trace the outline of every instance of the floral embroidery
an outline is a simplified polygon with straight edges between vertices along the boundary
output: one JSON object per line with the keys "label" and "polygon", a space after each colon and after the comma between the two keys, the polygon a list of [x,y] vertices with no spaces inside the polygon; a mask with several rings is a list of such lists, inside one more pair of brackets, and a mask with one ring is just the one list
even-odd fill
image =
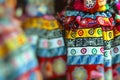
{"label": "floral embroidery", "polygon": [[72,80],[87,80],[87,71],[82,67],[79,67],[75,68],[75,69],[72,74],[74,79]]}
{"label": "floral embroidery", "polygon": [[56,59],[53,64],[53,69],[56,74],[61,75],[59,74],[64,74],[66,70],[66,64],[64,60],[60,58],[61,59]]}

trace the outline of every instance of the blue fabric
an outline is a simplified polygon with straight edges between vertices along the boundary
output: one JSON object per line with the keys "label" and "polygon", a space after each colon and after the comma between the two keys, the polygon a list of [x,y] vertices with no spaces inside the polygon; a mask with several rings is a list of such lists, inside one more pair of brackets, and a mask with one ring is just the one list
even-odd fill
{"label": "blue fabric", "polygon": [[51,58],[52,57],[65,55],[66,53],[65,47],[59,47],[61,48],[49,49],[41,49],[37,50],[37,55],[40,57],[47,57]]}
{"label": "blue fabric", "polygon": [[82,55],[78,56],[68,56],[67,59],[67,64],[70,65],[83,65],[96,64],[104,64],[104,56],[102,55]]}

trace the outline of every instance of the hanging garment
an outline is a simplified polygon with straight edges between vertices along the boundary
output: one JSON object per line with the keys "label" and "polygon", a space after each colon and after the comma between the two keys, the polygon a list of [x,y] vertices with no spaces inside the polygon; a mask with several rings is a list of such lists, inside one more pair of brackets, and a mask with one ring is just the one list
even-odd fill
{"label": "hanging garment", "polygon": [[[113,75],[119,75],[119,36],[120,36],[114,21],[114,16],[112,16],[111,12],[108,11],[109,7],[107,3],[107,0],[72,0],[68,0],[70,1],[67,9],[64,15],[63,22],[63,23],[65,30],[65,40],[67,47],[67,80],[116,80]],[[117,67],[115,69],[113,64],[117,65]],[[116,69],[115,71],[113,70]]]}
{"label": "hanging garment", "polygon": [[[61,26],[55,18],[52,19],[52,20],[41,17],[37,18],[31,18],[30,20],[26,21],[25,25],[26,24],[29,24],[24,26],[25,27],[30,26],[34,26],[34,24],[36,24],[36,28],[35,26],[34,29],[29,27],[29,30],[25,32],[30,35],[31,34],[35,34],[32,36],[36,35],[38,36],[37,41],[37,45],[36,43],[37,49],[36,51],[39,63],[41,72],[42,72],[44,77],[47,78],[58,78],[64,76],[65,76],[66,70],[66,50],[63,37]],[[34,23],[29,23],[33,21],[34,21]],[[34,40],[36,39],[31,38]],[[32,39],[30,38],[29,38],[30,40]],[[50,18],[50,15],[49,16]]]}
{"label": "hanging garment", "polygon": [[120,55],[119,51],[120,47],[119,49],[120,45],[120,41],[119,43],[120,39],[119,40],[120,36],[120,23],[119,25],[120,21],[120,1],[118,0],[113,0],[115,1],[111,1],[110,6],[109,12],[110,11],[112,13],[113,13],[116,25],[115,24],[114,33],[114,43],[113,41],[114,48],[112,50],[112,67],[113,71],[112,69],[113,73],[113,80],[119,80],[120,78],[120,60],[119,59]]}
{"label": "hanging garment", "polygon": [[[8,22],[4,20],[5,21],[1,20],[0,23],[0,30],[1,28],[2,32],[0,32],[0,42],[1,40],[0,49],[0,69],[1,67],[0,74],[0,80],[21,80],[25,79],[30,80],[36,79],[41,80],[40,77],[41,77],[39,71],[38,64],[36,56],[31,47],[28,43],[26,36],[24,34],[20,28],[18,21],[16,21],[15,19],[13,20],[8,21]],[[4,22],[1,22],[2,21]]]}
{"label": "hanging garment", "polygon": [[[15,5],[16,2],[12,2],[13,0],[6,0],[8,1],[2,0],[0,3],[1,8],[0,17],[0,80],[42,80],[42,77],[39,71],[37,58],[36,57],[35,52],[34,54],[33,50],[28,42],[26,37],[24,33],[21,28],[21,24],[20,21],[15,18],[13,14],[14,13],[14,9]],[[7,13],[5,12],[9,12],[9,14]],[[15,1],[17,0],[14,0]]]}
{"label": "hanging garment", "polygon": [[[45,79],[53,80],[56,79],[60,79],[60,80],[64,78],[66,74],[66,50],[63,37],[62,28],[60,24],[55,18],[53,14],[54,14],[54,8],[53,10],[54,4],[54,0],[49,0],[43,1],[45,0],[40,0],[38,4],[34,2],[37,2],[35,1],[30,3],[29,0],[28,0],[28,4],[27,8],[28,10],[27,11],[29,18],[24,21],[23,23],[23,27],[29,39],[29,41],[32,45],[35,50],[36,54],[38,58],[40,71],[41,71],[44,78]],[[31,7],[36,11],[37,12],[32,11],[31,12]]]}

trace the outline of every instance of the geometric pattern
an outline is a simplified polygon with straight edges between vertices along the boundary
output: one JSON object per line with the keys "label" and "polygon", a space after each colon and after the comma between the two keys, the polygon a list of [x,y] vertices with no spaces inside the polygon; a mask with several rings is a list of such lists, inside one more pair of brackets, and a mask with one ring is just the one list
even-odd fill
{"label": "geometric pattern", "polygon": [[39,39],[38,46],[38,48],[45,49],[52,49],[60,47],[63,47],[64,46],[64,42],[63,37],[59,37],[61,38],[49,39],[41,39],[43,38]]}
{"label": "geometric pattern", "polygon": [[65,47],[58,47],[60,48],[48,49],[38,49],[37,52],[37,56],[42,57],[46,57],[51,58],[52,57],[59,56],[66,55],[66,52]]}
{"label": "geometric pattern", "polygon": [[81,55],[79,56],[68,56],[67,59],[67,65],[85,65],[98,64],[104,64],[104,56],[102,55]]}
{"label": "geometric pattern", "polygon": [[104,48],[102,47],[69,47],[67,51],[68,51],[67,57],[68,56],[74,56],[87,55],[103,55],[104,51]]}

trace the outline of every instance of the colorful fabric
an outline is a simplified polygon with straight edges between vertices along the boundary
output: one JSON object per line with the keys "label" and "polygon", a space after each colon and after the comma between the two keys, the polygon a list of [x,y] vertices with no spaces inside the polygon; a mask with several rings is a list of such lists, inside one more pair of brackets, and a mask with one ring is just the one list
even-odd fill
{"label": "colorful fabric", "polygon": [[116,1],[111,1],[110,6],[111,9],[109,11],[113,13],[115,17],[116,25],[118,30],[120,31],[120,23],[119,25],[120,21],[120,1],[118,0],[114,0]]}
{"label": "colorful fabric", "polygon": [[54,0],[26,0],[27,6],[26,4],[26,9],[27,15],[35,17],[36,16],[42,16],[46,14],[54,14]]}
{"label": "colorful fabric", "polygon": [[[67,80],[116,80],[120,79],[119,76],[119,68],[120,60],[118,59],[119,57],[119,45],[120,47],[119,41],[120,33],[115,25],[115,22],[111,13],[111,12],[104,10],[102,12],[98,10],[97,11],[89,6],[88,5],[89,9],[87,11],[79,9],[75,9],[71,10],[69,7],[64,14],[63,23],[65,31],[65,40],[67,48]],[[89,4],[80,5],[77,3],[76,2],[76,6],[82,6],[81,8]],[[89,2],[99,1],[100,0],[85,0]],[[104,6],[106,5],[106,0],[103,0],[103,4],[105,4],[101,6]],[[84,0],[74,0],[80,3]],[[75,5],[70,5],[70,7],[73,7]],[[102,7],[100,8],[102,11]],[[93,13],[92,11],[93,9]]]}
{"label": "colorful fabric", "polygon": [[23,23],[23,27],[28,38],[29,42],[33,47],[36,54],[38,58],[39,64],[39,68],[43,75],[44,79],[48,79],[52,80],[55,79],[59,79],[61,77],[65,77],[66,73],[66,50],[63,36],[62,29],[61,25],[58,22],[53,15],[54,13],[54,0],[26,0],[27,2],[26,11],[28,16],[30,16],[30,18],[29,18]]}
{"label": "colorful fabric", "polygon": [[39,65],[40,69],[43,74],[44,78],[49,79],[57,79],[62,76],[65,76],[66,74],[66,50],[63,37],[62,29],[61,29],[62,27],[61,26],[56,19],[52,16],[52,18],[53,19],[49,19],[51,16],[49,16],[45,15],[48,17],[31,18],[25,21],[25,23],[23,23],[23,26],[25,30],[26,34],[27,34],[31,44],[36,47],[35,51],[37,55],[39,63]]}
{"label": "colorful fabric", "polygon": [[[29,45],[26,37],[22,30],[21,30],[19,21],[15,19],[10,19],[6,18],[8,19],[1,19],[0,24],[0,30],[1,28],[0,35],[0,66],[1,70],[0,71],[0,80],[8,80],[6,79],[13,80],[21,80],[25,79],[30,80],[34,80],[36,78],[38,80],[42,80],[40,79],[39,78],[40,75],[38,67],[38,62],[36,58],[36,56],[33,51],[33,48],[32,50],[30,43]],[[22,77],[20,76],[24,76],[24,78]]]}
{"label": "colorful fabric", "polygon": [[106,2],[106,0],[102,1],[98,0],[71,0],[67,1],[69,2],[69,8],[73,10],[81,11],[90,12],[88,13],[101,12],[106,11],[108,8]]}

